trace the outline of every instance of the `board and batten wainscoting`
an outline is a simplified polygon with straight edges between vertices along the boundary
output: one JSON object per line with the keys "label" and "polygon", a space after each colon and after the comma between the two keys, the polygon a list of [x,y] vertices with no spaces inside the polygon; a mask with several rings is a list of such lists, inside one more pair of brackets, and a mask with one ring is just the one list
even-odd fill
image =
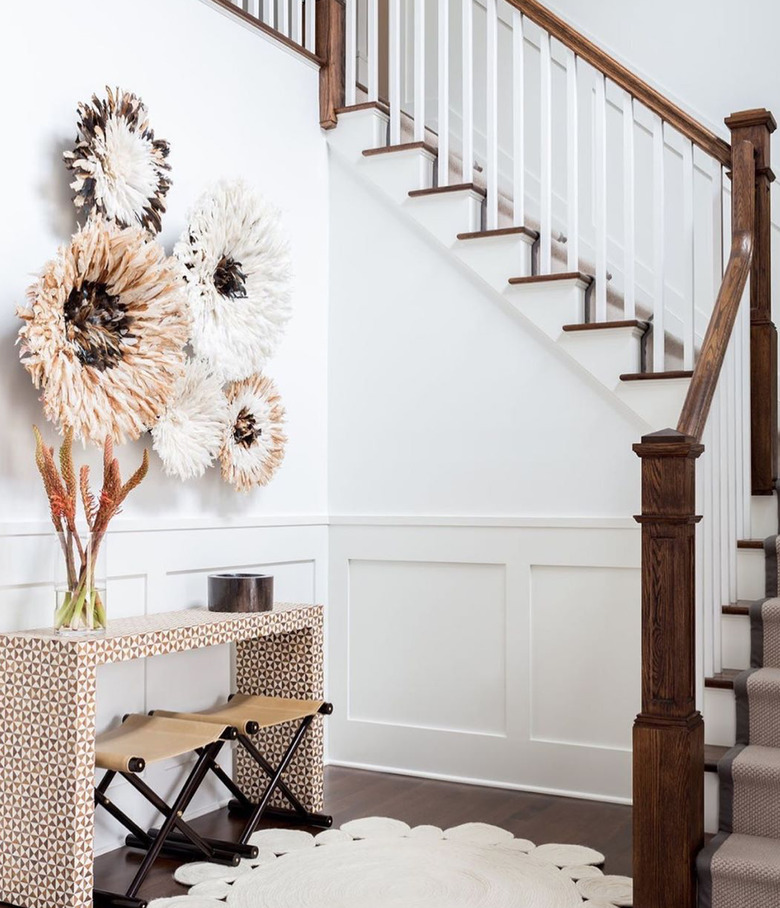
{"label": "board and batten wainscoting", "polygon": [[329,695],[339,706],[329,721],[329,760],[332,764],[627,803],[631,794],[631,724],[639,706],[640,591],[640,533],[631,519],[567,518],[331,517],[329,566]]}
{"label": "board and batten wainscoting", "polygon": [[[154,529],[149,521],[118,519],[107,543],[107,604],[109,619],[151,614],[207,604],[207,573],[231,570],[259,571],[274,574],[275,600],[313,604],[326,602],[327,529],[325,517],[252,518],[243,525],[205,526],[205,521],[171,520]],[[158,708],[198,710],[226,697],[233,688],[233,669],[230,646],[220,646],[99,667],[96,729],[99,733],[116,724],[124,714]],[[54,537],[45,524],[15,524],[0,527],[0,631],[51,626],[54,607],[52,569]],[[153,810],[125,782],[117,781],[111,791],[117,804],[148,827],[157,819]],[[147,769],[147,782],[166,797],[183,782],[183,761],[171,761]],[[97,855],[121,846],[125,832],[103,812],[96,813],[95,848]],[[189,811],[194,815],[206,813],[226,804],[229,796],[214,780],[206,780]],[[231,752],[226,749],[220,761],[227,767]]]}

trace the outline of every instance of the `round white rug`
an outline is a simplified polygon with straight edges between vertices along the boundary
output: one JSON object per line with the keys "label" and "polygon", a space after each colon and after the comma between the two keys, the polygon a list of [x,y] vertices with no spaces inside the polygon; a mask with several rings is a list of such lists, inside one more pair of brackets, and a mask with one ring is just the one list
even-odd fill
{"label": "round white rug", "polygon": [[328,830],[314,837],[286,830],[262,830],[251,841],[262,849],[264,859],[254,867],[244,861],[239,869],[204,863],[182,865],[174,875],[179,882],[192,887],[188,895],[152,901],[149,908],[367,908],[532,908],[584,908],[584,900],[595,899],[593,904],[624,907],[633,904],[629,878],[604,876],[598,867],[605,859],[599,852],[577,845],[536,845],[497,827],[475,822],[446,830],[431,826],[412,828],[398,821],[374,817],[345,824],[341,830]]}

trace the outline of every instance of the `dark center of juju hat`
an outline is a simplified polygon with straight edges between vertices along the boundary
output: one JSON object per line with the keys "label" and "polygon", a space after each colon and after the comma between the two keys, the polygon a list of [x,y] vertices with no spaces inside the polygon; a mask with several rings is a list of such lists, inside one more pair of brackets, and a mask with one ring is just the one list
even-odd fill
{"label": "dark center of juju hat", "polygon": [[106,284],[92,281],[84,281],[81,286],[71,291],[64,307],[67,340],[75,347],[77,357],[82,364],[91,366],[101,371],[115,367],[135,338],[129,331],[132,320],[118,295],[111,295]]}
{"label": "dark center of juju hat", "polygon": [[215,270],[213,278],[215,287],[220,295],[230,298],[245,298],[247,294],[245,285],[246,275],[241,269],[241,264],[225,254],[220,260]]}
{"label": "dark center of juju hat", "polygon": [[262,433],[262,427],[257,426],[256,420],[254,416],[247,408],[243,408],[239,413],[234,426],[233,433],[235,442],[247,448],[251,446]]}

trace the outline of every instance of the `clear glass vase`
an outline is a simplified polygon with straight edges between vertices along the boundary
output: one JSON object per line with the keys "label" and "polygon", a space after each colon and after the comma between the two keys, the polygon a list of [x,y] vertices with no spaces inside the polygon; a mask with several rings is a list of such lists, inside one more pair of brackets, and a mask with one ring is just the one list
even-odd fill
{"label": "clear glass vase", "polygon": [[105,633],[106,624],[105,536],[99,537],[86,531],[79,533],[68,533],[58,536],[59,553],[55,575],[55,601],[54,629],[60,635],[88,635]]}

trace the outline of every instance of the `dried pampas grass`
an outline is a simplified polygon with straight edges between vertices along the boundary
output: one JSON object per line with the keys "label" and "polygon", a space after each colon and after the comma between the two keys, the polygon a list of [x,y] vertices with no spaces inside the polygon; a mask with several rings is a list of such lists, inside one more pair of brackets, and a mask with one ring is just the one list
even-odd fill
{"label": "dried pampas grass", "polygon": [[230,423],[220,454],[223,479],[240,491],[245,492],[256,486],[263,486],[268,483],[282,462],[287,439],[283,430],[285,411],[275,384],[269,377],[258,374],[245,380],[231,384],[226,393],[230,415]]}
{"label": "dried pampas grass", "polygon": [[185,371],[176,384],[170,402],[152,430],[154,449],[161,458],[166,474],[184,480],[202,476],[218,455],[226,435],[231,418],[231,413],[226,401],[221,380],[210,365],[203,360],[195,359],[188,363]]}
{"label": "dried pampas grass", "polygon": [[193,320],[191,343],[196,353],[213,364],[227,381],[241,380],[261,371],[279,343],[291,314],[291,267],[289,247],[281,229],[278,211],[259,197],[242,181],[218,184],[214,190],[203,195],[190,213],[188,225],[174,251],[183,267]]}
{"label": "dried pampas grass", "polygon": [[64,154],[66,164],[76,175],[71,187],[75,192],[74,202],[77,209],[89,215],[95,212],[122,227],[140,226],[155,234],[161,230],[161,218],[165,210],[165,197],[171,185],[168,160],[169,146],[165,140],[155,139],[153,130],[149,127],[146,107],[136,95],[118,88],[113,92],[107,87],[105,100],[93,95],[91,103],[79,103],[79,137],[74,149]]}
{"label": "dried pampas grass", "polygon": [[29,307],[17,311],[24,323],[19,333],[22,361],[37,388],[41,388],[46,417],[62,427],[71,427],[80,439],[101,445],[107,436],[120,443],[138,437],[158,420],[184,367],[189,324],[185,292],[176,263],[140,228],[119,229],[96,218],[83,227],[44,269],[40,278],[28,290]]}

